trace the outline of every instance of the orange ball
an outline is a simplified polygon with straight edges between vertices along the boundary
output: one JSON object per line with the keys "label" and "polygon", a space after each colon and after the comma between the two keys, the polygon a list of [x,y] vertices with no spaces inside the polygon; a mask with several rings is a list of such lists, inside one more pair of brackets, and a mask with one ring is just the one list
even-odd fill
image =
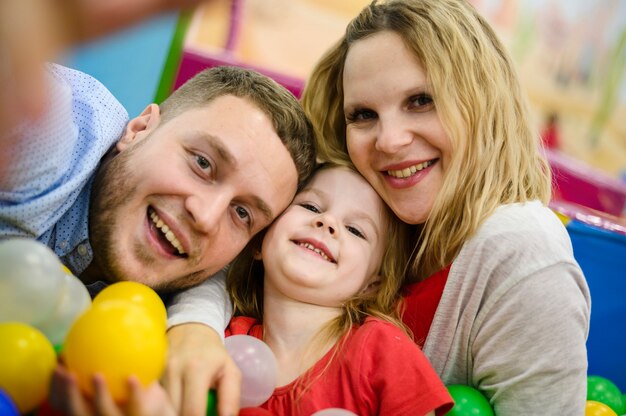
{"label": "orange ball", "polygon": [[89,396],[93,396],[93,376],[97,373],[103,375],[113,399],[118,402],[124,402],[128,396],[128,377],[134,375],[144,387],[159,379],[165,365],[167,350],[167,341],[163,324],[154,319],[145,309],[129,301],[121,300],[102,300],[96,303],[75,322],[67,336],[63,352],[64,359],[69,370],[77,376],[79,386]]}
{"label": "orange ball", "polygon": [[167,323],[167,318],[166,309],[159,295],[151,288],[141,283],[130,281],[123,281],[109,285],[104,289],[94,298],[93,303],[96,304],[102,301],[109,300],[126,300],[147,309],[148,313],[152,316],[165,327]]}

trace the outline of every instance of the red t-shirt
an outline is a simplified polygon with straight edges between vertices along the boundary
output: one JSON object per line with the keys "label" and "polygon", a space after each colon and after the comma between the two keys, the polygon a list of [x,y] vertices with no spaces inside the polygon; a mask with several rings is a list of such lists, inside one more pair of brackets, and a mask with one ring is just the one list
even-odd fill
{"label": "red t-shirt", "polygon": [[444,289],[451,266],[447,267],[420,282],[414,283],[406,286],[403,290],[404,304],[403,321],[412,332],[416,343],[421,347],[423,347]]}
{"label": "red t-shirt", "polygon": [[[374,318],[367,318],[364,324],[351,330],[347,336],[341,350],[333,357],[333,348],[304,374],[290,384],[276,388],[272,396],[261,406],[276,415],[310,415],[322,409],[339,408],[351,411],[361,416],[370,415],[422,415],[436,409],[436,414],[443,415],[452,407],[453,403],[449,393],[420,349],[397,327],[387,322]],[[234,317],[225,335],[247,334],[258,338],[262,338],[262,327],[255,319],[244,317]]]}

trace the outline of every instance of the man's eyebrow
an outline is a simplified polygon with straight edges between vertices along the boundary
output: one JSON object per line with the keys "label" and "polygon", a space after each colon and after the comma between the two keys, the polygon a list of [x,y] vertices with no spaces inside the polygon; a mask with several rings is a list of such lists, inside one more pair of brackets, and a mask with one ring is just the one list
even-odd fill
{"label": "man's eyebrow", "polygon": [[223,140],[217,136],[205,133],[201,133],[201,138],[207,141],[208,145],[215,151],[220,159],[233,167],[237,167],[237,162],[235,158],[225,145]]}
{"label": "man's eyebrow", "polygon": [[266,219],[268,223],[271,223],[274,219],[274,215],[271,209],[267,203],[262,199],[259,197],[255,195],[253,195],[252,197],[251,195],[252,203],[263,215]]}

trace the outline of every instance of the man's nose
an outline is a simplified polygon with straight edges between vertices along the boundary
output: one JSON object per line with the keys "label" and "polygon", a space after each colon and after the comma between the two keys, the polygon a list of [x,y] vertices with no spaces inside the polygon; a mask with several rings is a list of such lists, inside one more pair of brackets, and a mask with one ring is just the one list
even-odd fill
{"label": "man's nose", "polygon": [[231,198],[226,194],[219,192],[210,193],[195,194],[188,197],[185,206],[192,220],[192,223],[195,229],[202,233],[209,234],[214,234],[219,230],[220,222],[225,216],[229,207]]}
{"label": "man's nose", "polygon": [[379,126],[375,146],[378,151],[390,154],[396,153],[403,147],[411,143],[413,138],[413,134],[406,119],[401,115],[390,115],[380,118]]}

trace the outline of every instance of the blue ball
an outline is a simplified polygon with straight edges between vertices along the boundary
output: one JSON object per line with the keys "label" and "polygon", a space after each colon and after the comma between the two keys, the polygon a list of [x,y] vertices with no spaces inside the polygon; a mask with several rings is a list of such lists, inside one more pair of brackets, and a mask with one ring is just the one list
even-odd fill
{"label": "blue ball", "polygon": [[17,407],[12,400],[8,394],[4,390],[0,389],[0,416],[19,416],[20,414]]}

